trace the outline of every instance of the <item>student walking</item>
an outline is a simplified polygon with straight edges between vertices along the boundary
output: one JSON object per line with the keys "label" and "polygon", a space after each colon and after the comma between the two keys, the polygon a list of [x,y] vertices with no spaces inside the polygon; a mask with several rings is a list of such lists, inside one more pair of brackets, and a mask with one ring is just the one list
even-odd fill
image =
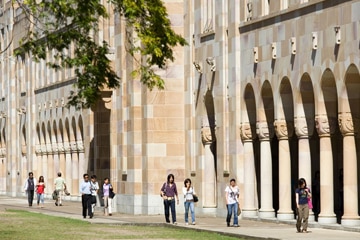
{"label": "student walking", "polygon": [[27,193],[28,199],[28,203],[29,207],[32,207],[34,197],[34,193],[36,184],[36,179],[34,179],[33,174],[33,172],[29,172],[28,176],[29,176],[27,180],[25,181],[24,188],[26,195]]}
{"label": "student walking", "polygon": [[233,214],[234,214],[233,225],[231,226],[235,227],[239,227],[238,222],[238,207],[239,189],[234,178],[230,180],[230,185],[226,187],[225,192],[226,201],[227,205],[227,219],[226,217],[227,226],[230,227],[230,223],[232,215]]}
{"label": "student walking", "polygon": [[113,191],[113,187],[110,182],[109,178],[105,178],[104,181],[103,187],[103,191],[104,207],[104,215],[107,216],[112,216],[112,202],[114,195],[115,195]]}
{"label": "student walking", "polygon": [[311,197],[310,189],[309,189],[306,184],[306,180],[304,178],[300,178],[298,181],[298,187],[295,191],[296,197],[297,215],[297,219],[296,226],[297,232],[303,232],[307,233],[308,221],[309,213],[308,198],[312,198]]}
{"label": "student walking", "polygon": [[165,216],[166,223],[170,223],[169,215],[169,209],[171,209],[172,220],[175,225],[177,224],[176,219],[175,198],[176,197],[177,204],[179,204],[179,201],[177,189],[176,185],[174,181],[174,176],[173,174],[169,174],[167,178],[167,182],[164,183],[160,191],[160,194],[163,199]]}
{"label": "student walking", "polygon": [[63,178],[61,172],[58,172],[57,175],[58,176],[54,181],[55,189],[57,193],[57,198],[55,200],[55,205],[58,206],[62,206],[62,196],[66,187],[65,179]]}
{"label": "student walking", "polygon": [[195,225],[195,218],[194,199],[194,195],[196,195],[195,191],[189,178],[186,178],[184,182],[184,186],[182,189],[184,197],[185,218],[185,225],[188,225],[188,216],[189,210],[190,208],[192,223],[192,225]]}
{"label": "student walking", "polygon": [[44,178],[43,176],[40,176],[38,182],[37,186],[36,184],[37,201],[37,206],[39,207],[41,202],[41,208],[45,207],[44,206],[44,191],[45,187]]}
{"label": "student walking", "polygon": [[91,196],[92,198],[91,189],[91,184],[89,180],[89,176],[86,172],[83,176],[84,181],[81,183],[80,188],[80,193],[82,197],[82,212],[83,218],[86,218],[86,214],[88,211],[88,215],[91,219],[93,216],[91,202]]}
{"label": "student walking", "polygon": [[95,210],[96,202],[99,189],[99,184],[98,184],[96,175],[92,175],[91,178],[91,191],[92,197],[91,201],[92,209],[92,214],[94,214]]}

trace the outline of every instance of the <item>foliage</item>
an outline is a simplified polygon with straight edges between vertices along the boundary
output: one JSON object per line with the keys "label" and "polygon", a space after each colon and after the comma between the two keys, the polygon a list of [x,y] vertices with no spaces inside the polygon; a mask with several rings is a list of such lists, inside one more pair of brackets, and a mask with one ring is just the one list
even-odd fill
{"label": "foliage", "polygon": [[[106,41],[98,42],[99,24],[100,19],[108,18],[109,14],[103,4],[98,0],[16,0],[17,4],[22,8],[27,20],[30,24],[26,35],[20,43],[20,47],[15,51],[15,55],[23,55],[28,52],[36,60],[46,59],[48,66],[58,70],[64,68],[74,68],[77,80],[75,86],[76,90],[72,91],[69,97],[69,105],[86,108],[93,106],[101,96],[101,91],[105,89],[114,89],[120,86],[120,78],[111,67],[111,61],[108,57],[111,51],[109,45]],[[128,36],[128,51],[138,64],[133,73],[134,76],[139,76],[141,82],[151,90],[155,87],[164,89],[164,80],[155,72],[156,68],[165,69],[168,61],[174,61],[173,47],[186,44],[185,39],[173,31],[165,6],[161,0],[109,0],[115,8],[115,12],[119,14],[126,24],[127,31],[132,31]],[[52,57],[47,56],[49,52],[55,53]]]}

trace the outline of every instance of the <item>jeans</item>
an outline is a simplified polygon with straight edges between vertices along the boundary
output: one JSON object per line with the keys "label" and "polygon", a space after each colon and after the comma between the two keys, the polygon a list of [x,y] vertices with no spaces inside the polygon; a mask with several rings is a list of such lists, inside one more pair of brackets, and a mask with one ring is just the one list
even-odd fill
{"label": "jeans", "polygon": [[185,212],[185,223],[188,223],[188,215],[189,209],[190,207],[192,221],[194,224],[195,220],[194,204],[194,202],[192,201],[186,201],[184,202]]}
{"label": "jeans", "polygon": [[39,206],[40,201],[43,205],[44,203],[44,193],[39,194],[41,193],[37,193],[37,203]]}
{"label": "jeans", "polygon": [[232,215],[232,213],[234,213],[234,217],[233,222],[234,225],[238,225],[238,204],[237,202],[232,204],[227,204],[227,217],[226,219],[227,223],[230,223]]}
{"label": "jeans", "polygon": [[29,190],[27,191],[28,197],[28,202],[29,206],[32,206],[34,195],[34,190]]}
{"label": "jeans", "polygon": [[169,214],[169,208],[171,208],[171,212],[173,224],[174,223],[176,222],[176,218],[175,203],[175,199],[171,199],[173,200],[164,200],[164,204],[165,218],[167,223],[170,223]]}
{"label": "jeans", "polygon": [[112,214],[112,203],[113,199],[108,196],[104,196],[104,211],[105,215]]}

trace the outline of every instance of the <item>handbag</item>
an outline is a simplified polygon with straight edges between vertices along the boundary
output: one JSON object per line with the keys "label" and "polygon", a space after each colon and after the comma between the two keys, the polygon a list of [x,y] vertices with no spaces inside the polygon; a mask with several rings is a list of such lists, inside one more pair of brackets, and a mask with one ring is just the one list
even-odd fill
{"label": "handbag", "polygon": [[69,192],[65,187],[64,191],[65,195],[69,196],[71,194]]}
{"label": "handbag", "polygon": [[109,192],[109,198],[111,198],[111,199],[115,197],[113,196],[117,195],[111,190]]}
{"label": "handbag", "polygon": [[193,195],[193,198],[194,202],[198,202],[199,200],[199,198],[195,195]]}
{"label": "handbag", "polygon": [[237,215],[239,216],[241,214],[241,210],[239,202],[238,203],[238,208]]}
{"label": "handbag", "polygon": [[313,208],[313,206],[311,198],[308,198],[308,208],[311,209]]}
{"label": "handbag", "polygon": [[52,198],[53,200],[57,200],[58,196],[58,194],[57,190],[54,190],[52,194]]}

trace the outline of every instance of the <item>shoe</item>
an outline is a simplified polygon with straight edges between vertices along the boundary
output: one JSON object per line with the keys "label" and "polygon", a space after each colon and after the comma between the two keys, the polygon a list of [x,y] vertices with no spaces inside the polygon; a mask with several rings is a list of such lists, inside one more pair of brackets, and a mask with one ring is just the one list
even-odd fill
{"label": "shoe", "polygon": [[237,224],[234,224],[233,227],[241,227]]}
{"label": "shoe", "polygon": [[177,225],[177,222],[172,223],[175,225]]}
{"label": "shoe", "polygon": [[167,224],[170,224],[170,221],[166,221]]}
{"label": "shoe", "polygon": [[83,216],[84,220],[86,217],[87,216]]}
{"label": "shoe", "polygon": [[55,205],[58,206],[58,204],[59,203],[55,202]]}
{"label": "shoe", "polygon": [[91,216],[90,214],[90,219],[94,218],[93,217],[93,213]]}
{"label": "shoe", "polygon": [[187,221],[185,224],[186,225],[188,225]]}
{"label": "shoe", "polygon": [[195,225],[197,223],[193,222],[192,221],[192,225]]}
{"label": "shoe", "polygon": [[227,227],[230,227],[230,223],[228,221],[227,223]]}
{"label": "shoe", "polygon": [[112,216],[112,214],[110,213],[107,215]]}
{"label": "shoe", "polygon": [[60,206],[62,206],[61,202],[59,205]]}

